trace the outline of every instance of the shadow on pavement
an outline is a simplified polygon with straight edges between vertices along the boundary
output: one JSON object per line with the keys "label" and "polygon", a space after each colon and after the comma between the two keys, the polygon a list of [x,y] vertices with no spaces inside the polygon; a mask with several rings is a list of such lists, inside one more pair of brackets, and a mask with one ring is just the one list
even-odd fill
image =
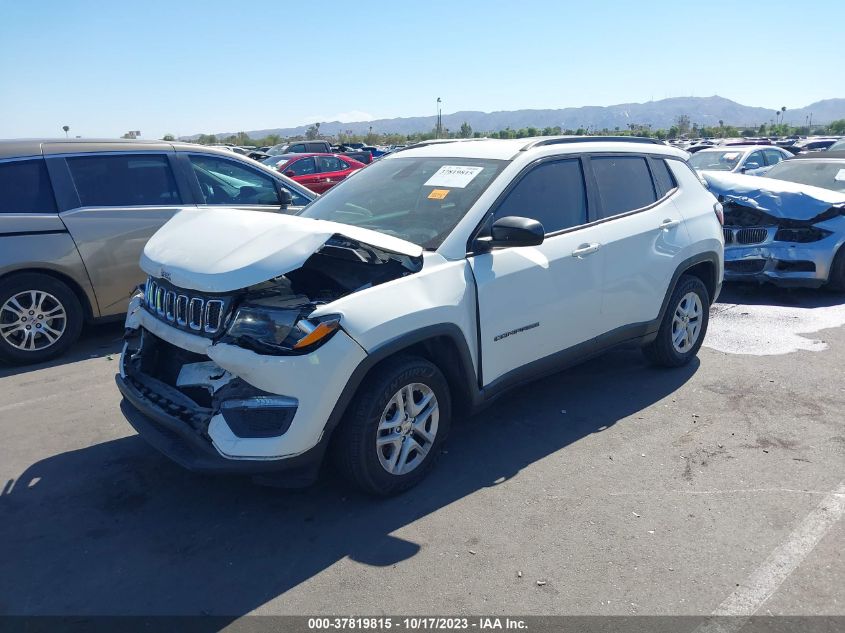
{"label": "shadow on pavement", "polygon": [[808,308],[827,307],[845,304],[845,294],[831,292],[824,289],[796,288],[783,288],[771,284],[731,283],[725,282],[718,298],[718,303],[723,304],[727,303],[749,305],[766,305],[788,307],[804,307]]}
{"label": "shadow on pavement", "polygon": [[637,350],[622,349],[525,387],[498,401],[495,407],[455,425],[446,452],[429,478],[416,488],[392,500],[371,499],[350,490],[329,473],[308,491],[288,491],[259,487],[244,479],[200,476],[183,471],[133,436],[57,455],[36,463],[1,489],[0,510],[0,614],[219,615],[235,618],[253,610],[313,577],[345,557],[373,566],[388,566],[415,556],[422,545],[390,535],[396,530],[480,490],[519,475],[521,470],[593,433],[598,433],[674,392],[698,370],[698,360],[676,371],[646,367]]}
{"label": "shadow on pavement", "polygon": [[93,358],[119,354],[123,346],[123,319],[119,321],[88,325],[84,329],[80,338],[65,354],[51,361],[43,363],[20,366],[14,366],[0,361],[0,378],[80,361]]}

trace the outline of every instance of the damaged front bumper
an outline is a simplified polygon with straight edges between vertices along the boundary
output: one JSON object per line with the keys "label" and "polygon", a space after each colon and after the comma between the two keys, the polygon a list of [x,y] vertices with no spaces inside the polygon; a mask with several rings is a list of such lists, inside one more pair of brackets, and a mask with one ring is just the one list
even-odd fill
{"label": "damaged front bumper", "polygon": [[769,282],[784,286],[816,288],[826,284],[834,252],[805,244],[771,243],[752,246],[724,248],[725,270],[724,277],[726,281],[746,281]]}
{"label": "damaged front bumper", "polygon": [[314,479],[330,434],[325,430],[348,377],[366,353],[342,331],[314,353],[288,357],[264,355],[177,330],[154,318],[133,298],[127,318],[126,342],[116,382],[124,399],[120,407],[127,420],[153,447],[184,467],[197,472],[257,474],[285,470],[283,485],[303,485]]}

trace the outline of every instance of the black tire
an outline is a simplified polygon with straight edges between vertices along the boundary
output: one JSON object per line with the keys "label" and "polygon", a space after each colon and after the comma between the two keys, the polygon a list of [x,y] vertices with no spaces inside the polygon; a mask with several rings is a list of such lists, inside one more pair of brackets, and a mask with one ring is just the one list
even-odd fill
{"label": "black tire", "polygon": [[[84,320],[83,310],[79,300],[73,291],[64,283],[48,275],[37,273],[22,273],[7,277],[0,282],[0,359],[16,365],[22,365],[43,362],[60,356],[78,339]],[[65,316],[60,336],[53,343],[34,350],[19,349],[9,342],[2,332],[2,326],[13,323],[13,314],[8,310],[2,311],[3,307],[9,299],[27,291],[34,291],[48,293],[63,307]],[[38,339],[43,345],[45,335],[41,334]],[[61,320],[51,322],[58,328]]]}
{"label": "black tire", "polygon": [[[699,350],[705,337],[709,321],[710,298],[706,286],[699,278],[689,275],[682,275],[679,280],[671,296],[656,337],[653,341],[642,348],[644,354],[649,361],[656,365],[667,367],[679,367],[688,364]],[[701,307],[700,326],[697,338],[688,349],[678,350],[673,343],[673,323],[675,314],[684,298],[691,293],[697,294]]]}
{"label": "black tire", "polygon": [[[423,358],[410,356],[400,356],[386,361],[375,369],[365,380],[349,407],[339,427],[332,438],[332,456],[341,475],[354,483],[358,488],[373,495],[386,496],[394,495],[413,487],[425,477],[434,465],[439,454],[441,446],[448,433],[451,419],[451,400],[448,385],[442,373],[434,364]],[[439,418],[433,442],[428,451],[414,469],[404,474],[391,474],[381,464],[376,444],[378,429],[381,418],[395,394],[403,387],[413,383],[419,383],[428,387],[437,399]]]}
{"label": "black tire", "polygon": [[845,244],[838,249],[838,250],[833,260],[827,281],[826,288],[832,292],[841,293],[845,292]]}

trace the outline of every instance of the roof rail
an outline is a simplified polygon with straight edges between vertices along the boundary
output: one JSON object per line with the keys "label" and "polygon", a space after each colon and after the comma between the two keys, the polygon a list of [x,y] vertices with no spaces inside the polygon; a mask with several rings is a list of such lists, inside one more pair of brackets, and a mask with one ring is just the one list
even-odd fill
{"label": "roof rail", "polygon": [[477,138],[463,138],[441,139],[434,139],[424,140],[407,146],[392,153],[395,153],[410,149],[415,149],[431,145],[448,143],[473,141],[482,141],[491,140],[487,137],[481,137]]}
{"label": "roof rail", "polygon": [[622,136],[563,136],[559,137],[543,138],[533,140],[529,142],[519,150],[524,151],[532,148],[551,145],[589,142],[626,142],[663,145],[662,141],[654,138],[646,137]]}

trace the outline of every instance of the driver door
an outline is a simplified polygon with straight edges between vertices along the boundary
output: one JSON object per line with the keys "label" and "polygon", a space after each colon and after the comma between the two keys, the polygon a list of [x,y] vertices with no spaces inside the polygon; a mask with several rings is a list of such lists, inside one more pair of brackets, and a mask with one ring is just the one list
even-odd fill
{"label": "driver door", "polygon": [[599,334],[603,276],[602,225],[588,225],[588,209],[583,167],[579,157],[542,161],[531,168],[514,186],[494,211],[491,223],[500,217],[519,216],[539,220],[545,228],[545,241],[538,246],[501,248],[471,256],[470,261],[477,285],[483,385],[519,378],[523,372],[514,372],[544,358],[554,363],[554,354],[588,343]]}

